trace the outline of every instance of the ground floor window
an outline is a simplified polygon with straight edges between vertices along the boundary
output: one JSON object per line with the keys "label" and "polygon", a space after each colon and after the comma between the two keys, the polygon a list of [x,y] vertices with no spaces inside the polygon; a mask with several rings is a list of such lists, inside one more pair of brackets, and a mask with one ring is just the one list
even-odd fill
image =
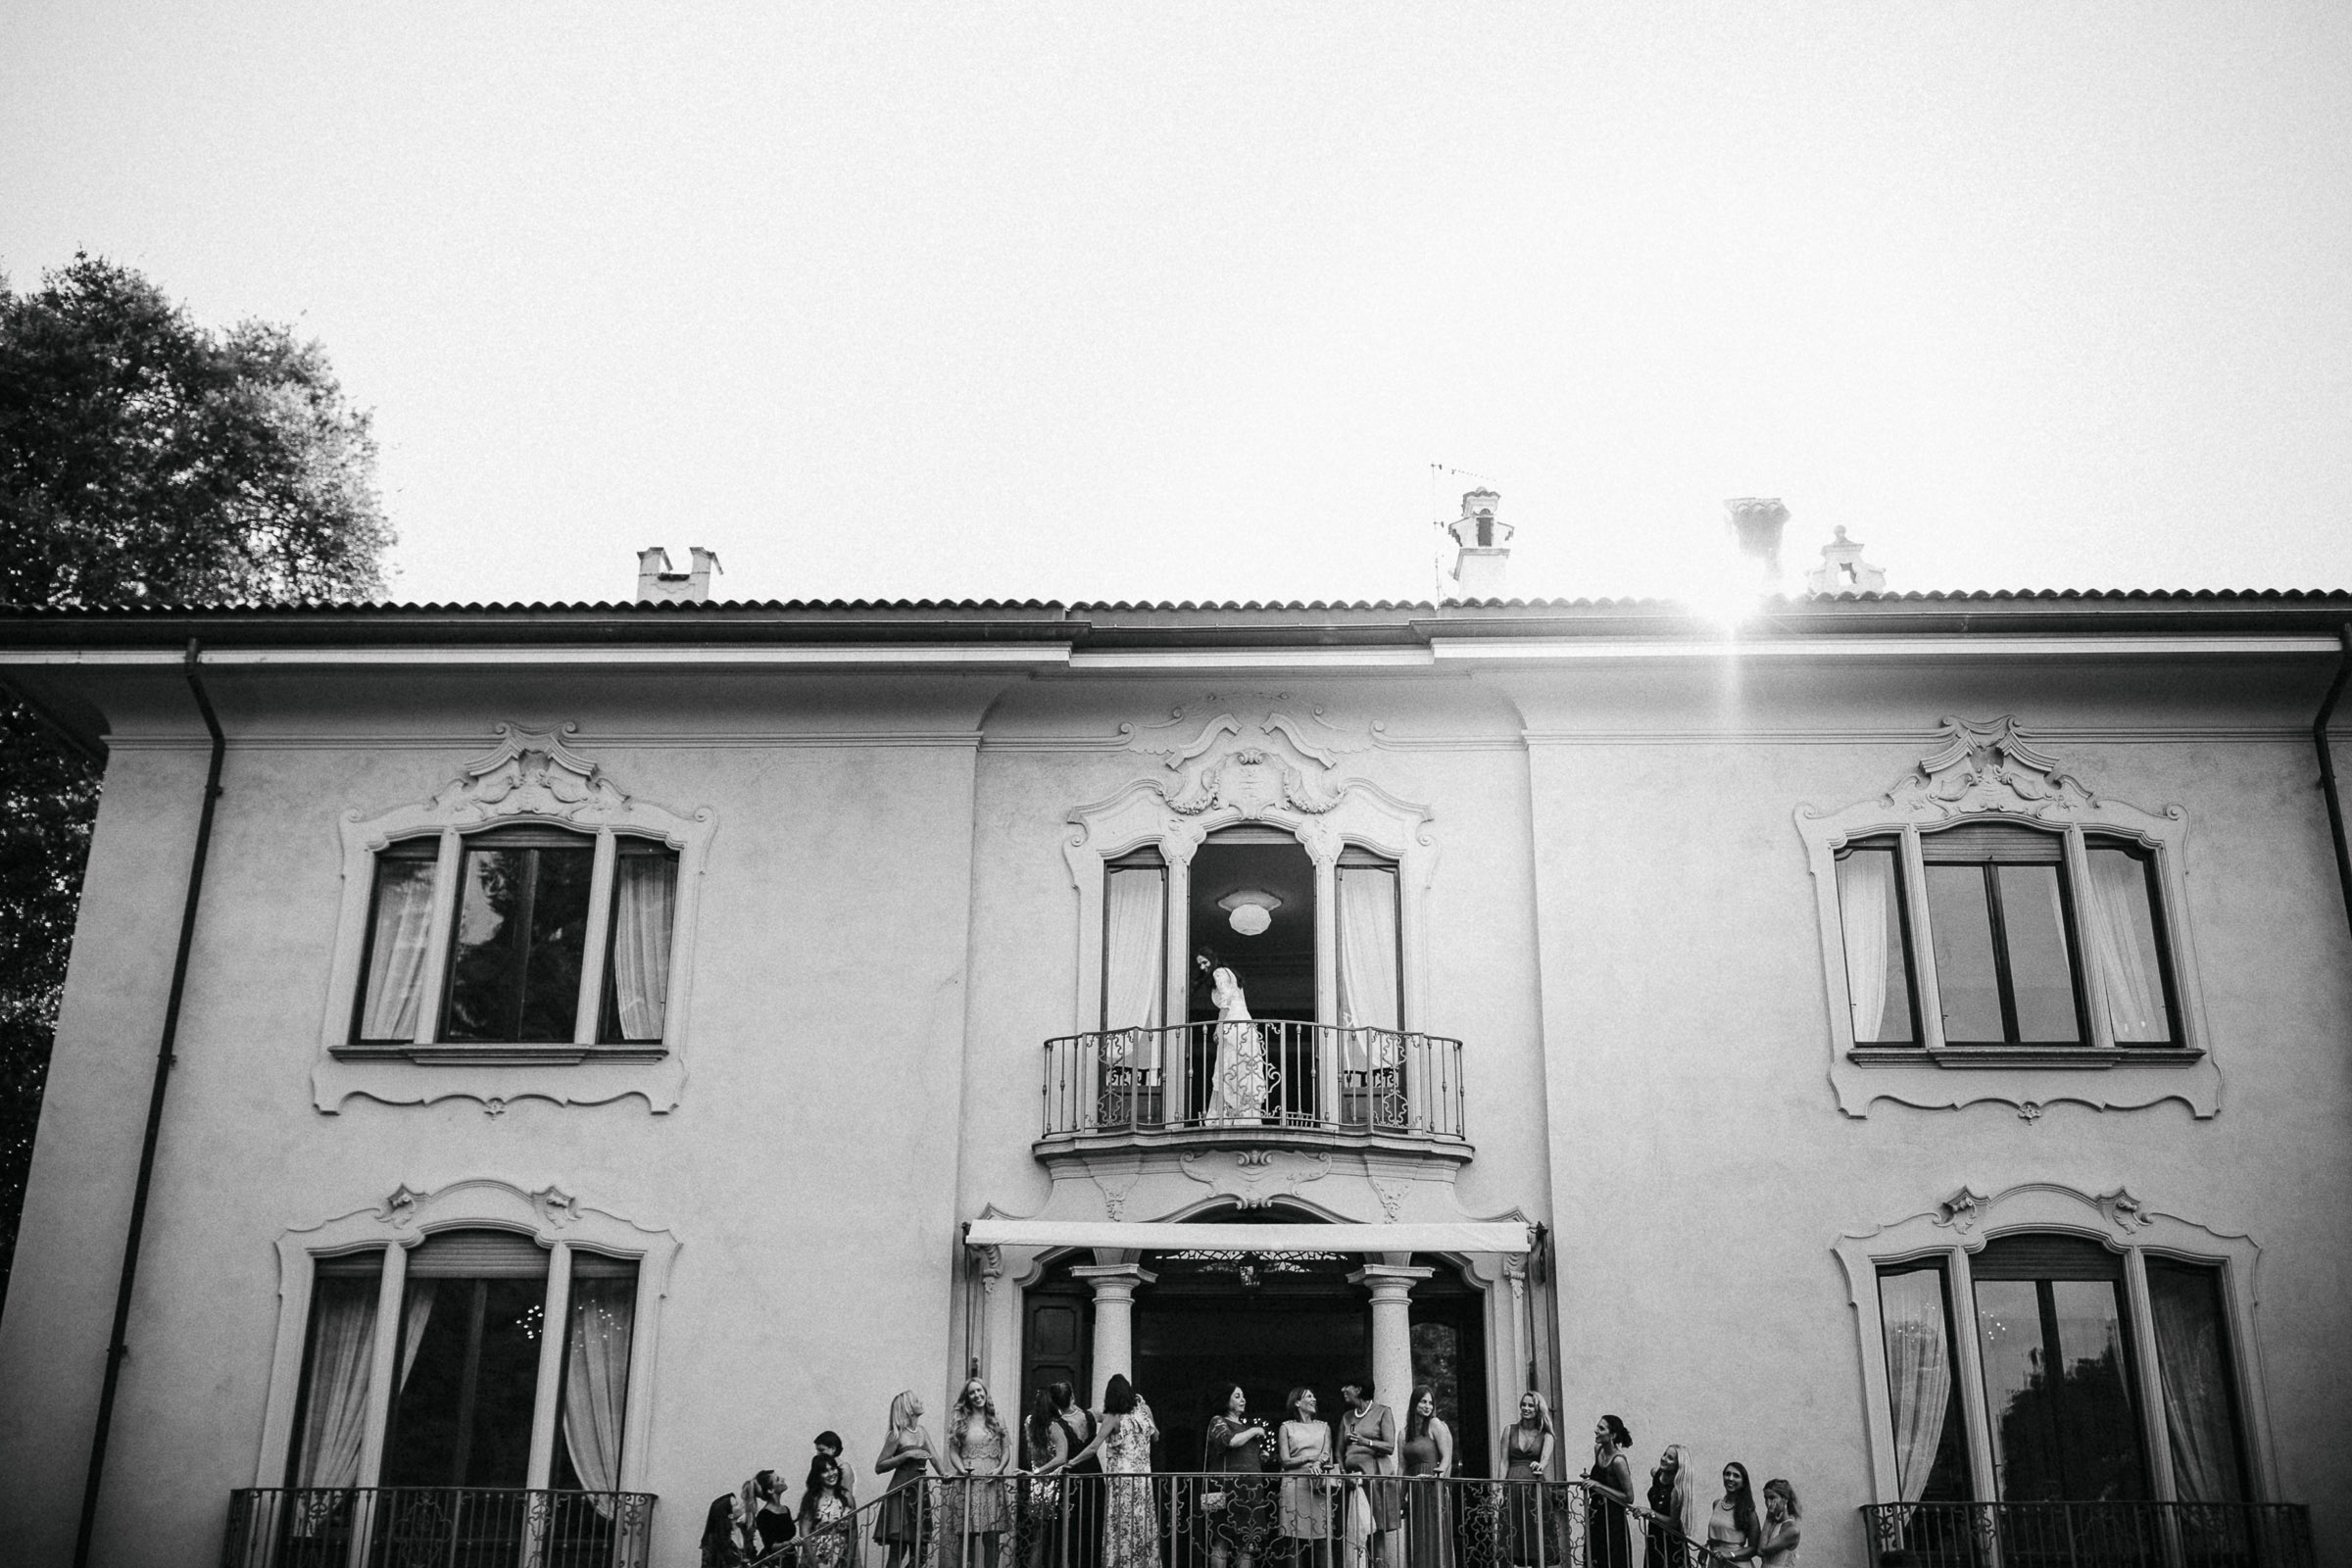
{"label": "ground floor window", "polygon": [[[618,1491],[637,1289],[638,1262],[567,1247],[560,1255],[517,1232],[485,1229],[442,1231],[407,1252],[397,1313],[382,1319],[386,1248],[320,1259],[315,1265],[302,1387],[288,1465],[288,1485],[307,1488],[363,1486]],[[373,1477],[362,1473],[370,1447],[381,1453]],[[369,1444],[377,1410],[383,1411],[380,1444]],[[531,1473],[537,1452],[549,1455],[546,1474]],[[381,1397],[372,1387],[379,1370],[391,1379]]]}

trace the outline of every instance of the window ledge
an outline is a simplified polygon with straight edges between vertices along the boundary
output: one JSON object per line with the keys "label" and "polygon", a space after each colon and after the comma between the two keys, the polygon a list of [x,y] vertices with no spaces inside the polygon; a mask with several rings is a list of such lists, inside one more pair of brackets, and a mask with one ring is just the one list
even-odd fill
{"label": "window ledge", "polygon": [[1856,1046],[1848,1051],[1847,1059],[1857,1064],[1927,1066],[1960,1069],[2008,1068],[2084,1070],[2106,1070],[2118,1067],[2187,1066],[2202,1060],[2205,1053],[2192,1049],[2173,1047],[2003,1046],[1951,1046],[1935,1049],[1912,1046]]}
{"label": "window ledge", "polygon": [[478,1066],[576,1065],[586,1062],[640,1063],[661,1061],[668,1054],[661,1042],[588,1045],[565,1043],[441,1043],[425,1045],[392,1042],[364,1042],[330,1048],[330,1056],[347,1061],[380,1061],[403,1060],[421,1065]]}

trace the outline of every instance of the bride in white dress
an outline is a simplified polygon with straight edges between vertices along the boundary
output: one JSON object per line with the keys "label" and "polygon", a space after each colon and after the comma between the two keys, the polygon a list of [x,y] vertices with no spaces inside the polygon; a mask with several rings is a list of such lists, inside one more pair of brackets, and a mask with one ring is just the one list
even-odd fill
{"label": "bride in white dress", "polygon": [[1211,1001],[1218,1008],[1215,1058],[1204,1121],[1212,1126],[1260,1121],[1266,1113],[1272,1079],[1261,1027],[1250,1017],[1243,986],[1230,968],[1218,967],[1212,971]]}

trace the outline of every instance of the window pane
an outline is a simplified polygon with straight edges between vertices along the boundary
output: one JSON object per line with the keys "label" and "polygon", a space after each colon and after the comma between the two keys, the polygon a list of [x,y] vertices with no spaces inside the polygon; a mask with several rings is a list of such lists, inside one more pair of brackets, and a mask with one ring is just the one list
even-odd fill
{"label": "window pane", "polygon": [[617,1490],[636,1294],[636,1263],[584,1253],[574,1253],[560,1434],[552,1479],[559,1488],[601,1492]]}
{"label": "window pane", "polygon": [[387,854],[376,861],[365,985],[354,1036],[362,1041],[407,1041],[416,1038],[437,866],[433,858],[395,858]]}
{"label": "window pane", "polygon": [[1948,1331],[1943,1271],[1936,1266],[1882,1271],[1880,1293],[1897,1483],[1902,1502],[1967,1500],[1970,1491],[1964,1450],[1955,1355]]}
{"label": "window pane", "polygon": [[2058,1461],[2054,1410],[2041,1375],[2044,1355],[2037,1285],[2034,1281],[1979,1280],[1975,1288],[1983,1371],[1990,1422],[1996,1487],[2000,1499],[2013,1501],[2065,1496]]}
{"label": "window pane", "polygon": [[2243,1447],[2221,1295],[2221,1270],[2150,1258],[2146,1269],[2160,1370],[2160,1383],[2177,1496],[2183,1501],[2230,1502],[2244,1500]]}
{"label": "window pane", "polygon": [[299,1487],[340,1487],[357,1485],[364,1443],[382,1253],[378,1251],[365,1258],[322,1264],[315,1275],[298,1433],[288,1484]]}
{"label": "window pane", "polygon": [[670,853],[624,853],[616,858],[612,918],[611,955],[605,982],[606,1001],[603,1038],[612,1041],[658,1041],[662,1037],[675,903],[676,857]]}
{"label": "window pane", "polygon": [[2021,1041],[2035,1043],[2077,1042],[2081,1037],[2061,906],[2059,874],[2056,866],[2004,864],[1996,866],[2011,983]]}
{"label": "window pane", "polygon": [[410,1281],[404,1307],[397,1400],[383,1463],[383,1486],[520,1487],[525,1480],[545,1292],[543,1278],[474,1278],[427,1277]]}
{"label": "window pane", "polygon": [[2152,911],[2150,862],[2125,850],[2092,845],[2087,853],[2090,886],[2088,943],[2095,945],[2096,963],[2102,978],[2113,1038],[2120,1043],[2167,1043],[2177,1038],[2173,1028]]}
{"label": "window pane", "polygon": [[445,1034],[452,1041],[563,1041],[572,1039],[593,859],[593,848],[481,847],[468,847],[465,855]]}
{"label": "window pane", "polygon": [[2117,1285],[2104,1281],[2058,1280],[2047,1283],[2058,1339],[2058,1427],[2070,1497],[2085,1499],[2132,1498],[2142,1495],[2138,1424],[2130,1388]]}
{"label": "window pane", "polygon": [[1836,864],[1844,941],[1844,960],[1856,1043],[1911,1043],[1914,1039],[1911,989],[1903,943],[1897,882],[1899,862],[1892,847],[1849,850]]}
{"label": "window pane", "polygon": [[1984,867],[1975,864],[1930,864],[1925,867],[1941,1016],[1946,1041],[1957,1043],[1999,1043],[2005,1038],[1995,971]]}

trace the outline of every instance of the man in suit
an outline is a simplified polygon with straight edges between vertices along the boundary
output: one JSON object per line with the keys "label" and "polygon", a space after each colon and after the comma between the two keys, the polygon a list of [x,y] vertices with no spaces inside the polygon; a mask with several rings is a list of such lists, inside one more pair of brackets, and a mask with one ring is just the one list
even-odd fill
{"label": "man in suit", "polygon": [[1342,1384],[1344,1406],[1341,1438],[1342,1465],[1351,1476],[1343,1519],[1346,1568],[1397,1568],[1402,1556],[1401,1494],[1396,1481],[1376,1479],[1395,1475],[1397,1428],[1390,1407],[1373,1401],[1375,1391],[1371,1377],[1359,1373]]}

